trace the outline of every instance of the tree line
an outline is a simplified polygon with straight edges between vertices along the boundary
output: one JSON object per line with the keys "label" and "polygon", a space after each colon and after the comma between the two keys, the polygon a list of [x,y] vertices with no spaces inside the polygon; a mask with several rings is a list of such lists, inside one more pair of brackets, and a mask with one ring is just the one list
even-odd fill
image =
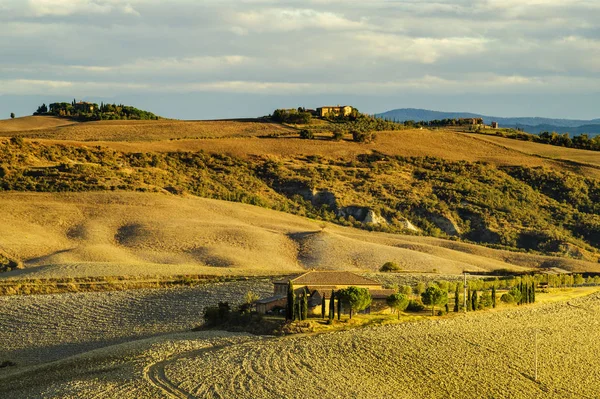
{"label": "tree line", "polygon": [[48,115],[68,118],[81,121],[106,120],[157,120],[161,118],[150,112],[138,109],[134,107],[121,104],[111,104],[103,102],[99,105],[95,103],[81,102],[76,102],[75,99],[71,103],[65,102],[50,103],[48,107],[45,103],[38,107],[36,111],[33,115]]}
{"label": "tree line", "polygon": [[542,132],[537,135],[524,132],[512,129],[505,130],[496,132],[496,135],[503,137],[520,140],[540,143],[570,148],[583,149],[587,150],[600,151],[600,135],[591,138],[588,134],[577,135],[572,138],[569,133],[564,133],[560,134],[555,132]]}

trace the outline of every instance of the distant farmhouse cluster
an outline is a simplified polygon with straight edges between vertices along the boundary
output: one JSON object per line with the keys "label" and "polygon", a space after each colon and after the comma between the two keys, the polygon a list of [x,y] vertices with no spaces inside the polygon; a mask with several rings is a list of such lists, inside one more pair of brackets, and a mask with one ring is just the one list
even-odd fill
{"label": "distant farmhouse cluster", "polygon": [[[345,271],[311,271],[296,277],[274,281],[274,295],[270,297],[256,301],[256,310],[260,313],[267,313],[276,308],[286,308],[288,287],[291,281],[296,296],[308,295],[308,315],[320,315],[323,299],[325,300],[325,308],[329,310],[331,293],[351,286],[361,288],[368,289],[372,299],[371,305],[363,312],[379,311],[388,308],[385,299],[396,291],[392,289],[385,289],[376,281]],[[341,312],[348,313],[349,309],[345,309]]]}

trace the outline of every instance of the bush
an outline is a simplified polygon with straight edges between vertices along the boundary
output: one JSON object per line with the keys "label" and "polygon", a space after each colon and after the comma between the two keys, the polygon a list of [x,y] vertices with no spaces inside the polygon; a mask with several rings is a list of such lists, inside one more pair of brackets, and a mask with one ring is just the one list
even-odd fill
{"label": "bush", "polygon": [[396,272],[401,270],[400,266],[397,263],[393,262],[387,262],[383,264],[379,270],[381,272]]}
{"label": "bush", "polygon": [[373,132],[368,132],[362,131],[354,130],[352,131],[353,141],[363,143],[370,143],[374,141],[376,136]]}
{"label": "bush", "polygon": [[302,129],[300,132],[300,138],[305,139],[314,139],[314,133],[311,131],[307,129]]}
{"label": "bush", "polygon": [[515,303],[515,299],[511,294],[507,293],[506,293],[501,296],[500,300],[504,303],[510,304]]}
{"label": "bush", "polygon": [[417,299],[418,300],[410,300],[406,309],[408,311],[413,312],[417,312],[421,311],[425,309],[425,307],[421,301]]}
{"label": "bush", "polygon": [[483,309],[492,307],[492,297],[490,292],[486,291],[484,292],[483,292],[478,302],[478,309]]}
{"label": "bush", "polygon": [[337,129],[332,132],[332,137],[334,141],[340,141],[342,140],[344,136],[344,132],[342,130],[338,129]]}

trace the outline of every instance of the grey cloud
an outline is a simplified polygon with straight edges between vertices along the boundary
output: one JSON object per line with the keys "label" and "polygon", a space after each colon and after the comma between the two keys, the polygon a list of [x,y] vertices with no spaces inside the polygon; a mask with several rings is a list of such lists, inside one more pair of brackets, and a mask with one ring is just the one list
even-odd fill
{"label": "grey cloud", "polygon": [[168,2],[136,0],[33,0],[28,2],[4,0],[0,17],[0,94],[62,93],[67,95],[72,91],[109,94],[155,91],[239,92],[280,94],[290,92],[355,93],[433,92],[437,89],[481,91],[489,94],[525,91],[589,93],[598,89],[600,61],[600,31],[597,27],[600,6],[594,1],[525,0],[397,1],[238,1],[230,0],[197,2],[181,0]]}

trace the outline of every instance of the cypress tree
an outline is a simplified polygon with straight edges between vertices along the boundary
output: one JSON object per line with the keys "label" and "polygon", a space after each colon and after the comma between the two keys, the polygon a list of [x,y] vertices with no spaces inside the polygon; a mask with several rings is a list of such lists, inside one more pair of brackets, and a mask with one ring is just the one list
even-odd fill
{"label": "cypress tree", "polygon": [[325,299],[325,295],[323,295],[321,305],[321,311],[322,319],[326,318],[325,317],[326,307]]}
{"label": "cypress tree", "polygon": [[296,319],[298,320],[302,320],[302,302],[300,297],[297,298],[296,305],[297,309],[296,310]]}
{"label": "cypress tree", "polygon": [[338,321],[341,320],[341,308],[342,306],[340,298],[338,296],[337,307]]}
{"label": "cypress tree", "polygon": [[333,322],[335,315],[335,295],[333,290],[332,290],[330,298],[329,309],[329,318],[330,322]]}
{"label": "cypress tree", "polygon": [[470,287],[467,290],[467,296],[466,300],[467,306],[467,311],[472,311],[472,299]]}
{"label": "cypress tree", "polygon": [[495,285],[492,285],[491,300],[492,298],[492,307],[495,308],[496,306],[496,289]]}
{"label": "cypress tree", "polygon": [[305,293],[304,292],[302,303],[302,320],[306,320],[308,316],[308,295]]}
{"label": "cypress tree", "polygon": [[286,319],[292,321],[296,318],[295,315],[295,295],[294,291],[293,284],[290,279],[288,283],[287,304],[286,315]]}
{"label": "cypress tree", "polygon": [[477,310],[477,306],[478,298],[477,292],[475,289],[472,294],[472,307],[473,311]]}
{"label": "cypress tree", "polygon": [[532,303],[535,303],[535,282],[532,282]]}
{"label": "cypress tree", "polygon": [[459,312],[459,285],[457,283],[456,287],[455,292],[454,311],[455,312]]}

